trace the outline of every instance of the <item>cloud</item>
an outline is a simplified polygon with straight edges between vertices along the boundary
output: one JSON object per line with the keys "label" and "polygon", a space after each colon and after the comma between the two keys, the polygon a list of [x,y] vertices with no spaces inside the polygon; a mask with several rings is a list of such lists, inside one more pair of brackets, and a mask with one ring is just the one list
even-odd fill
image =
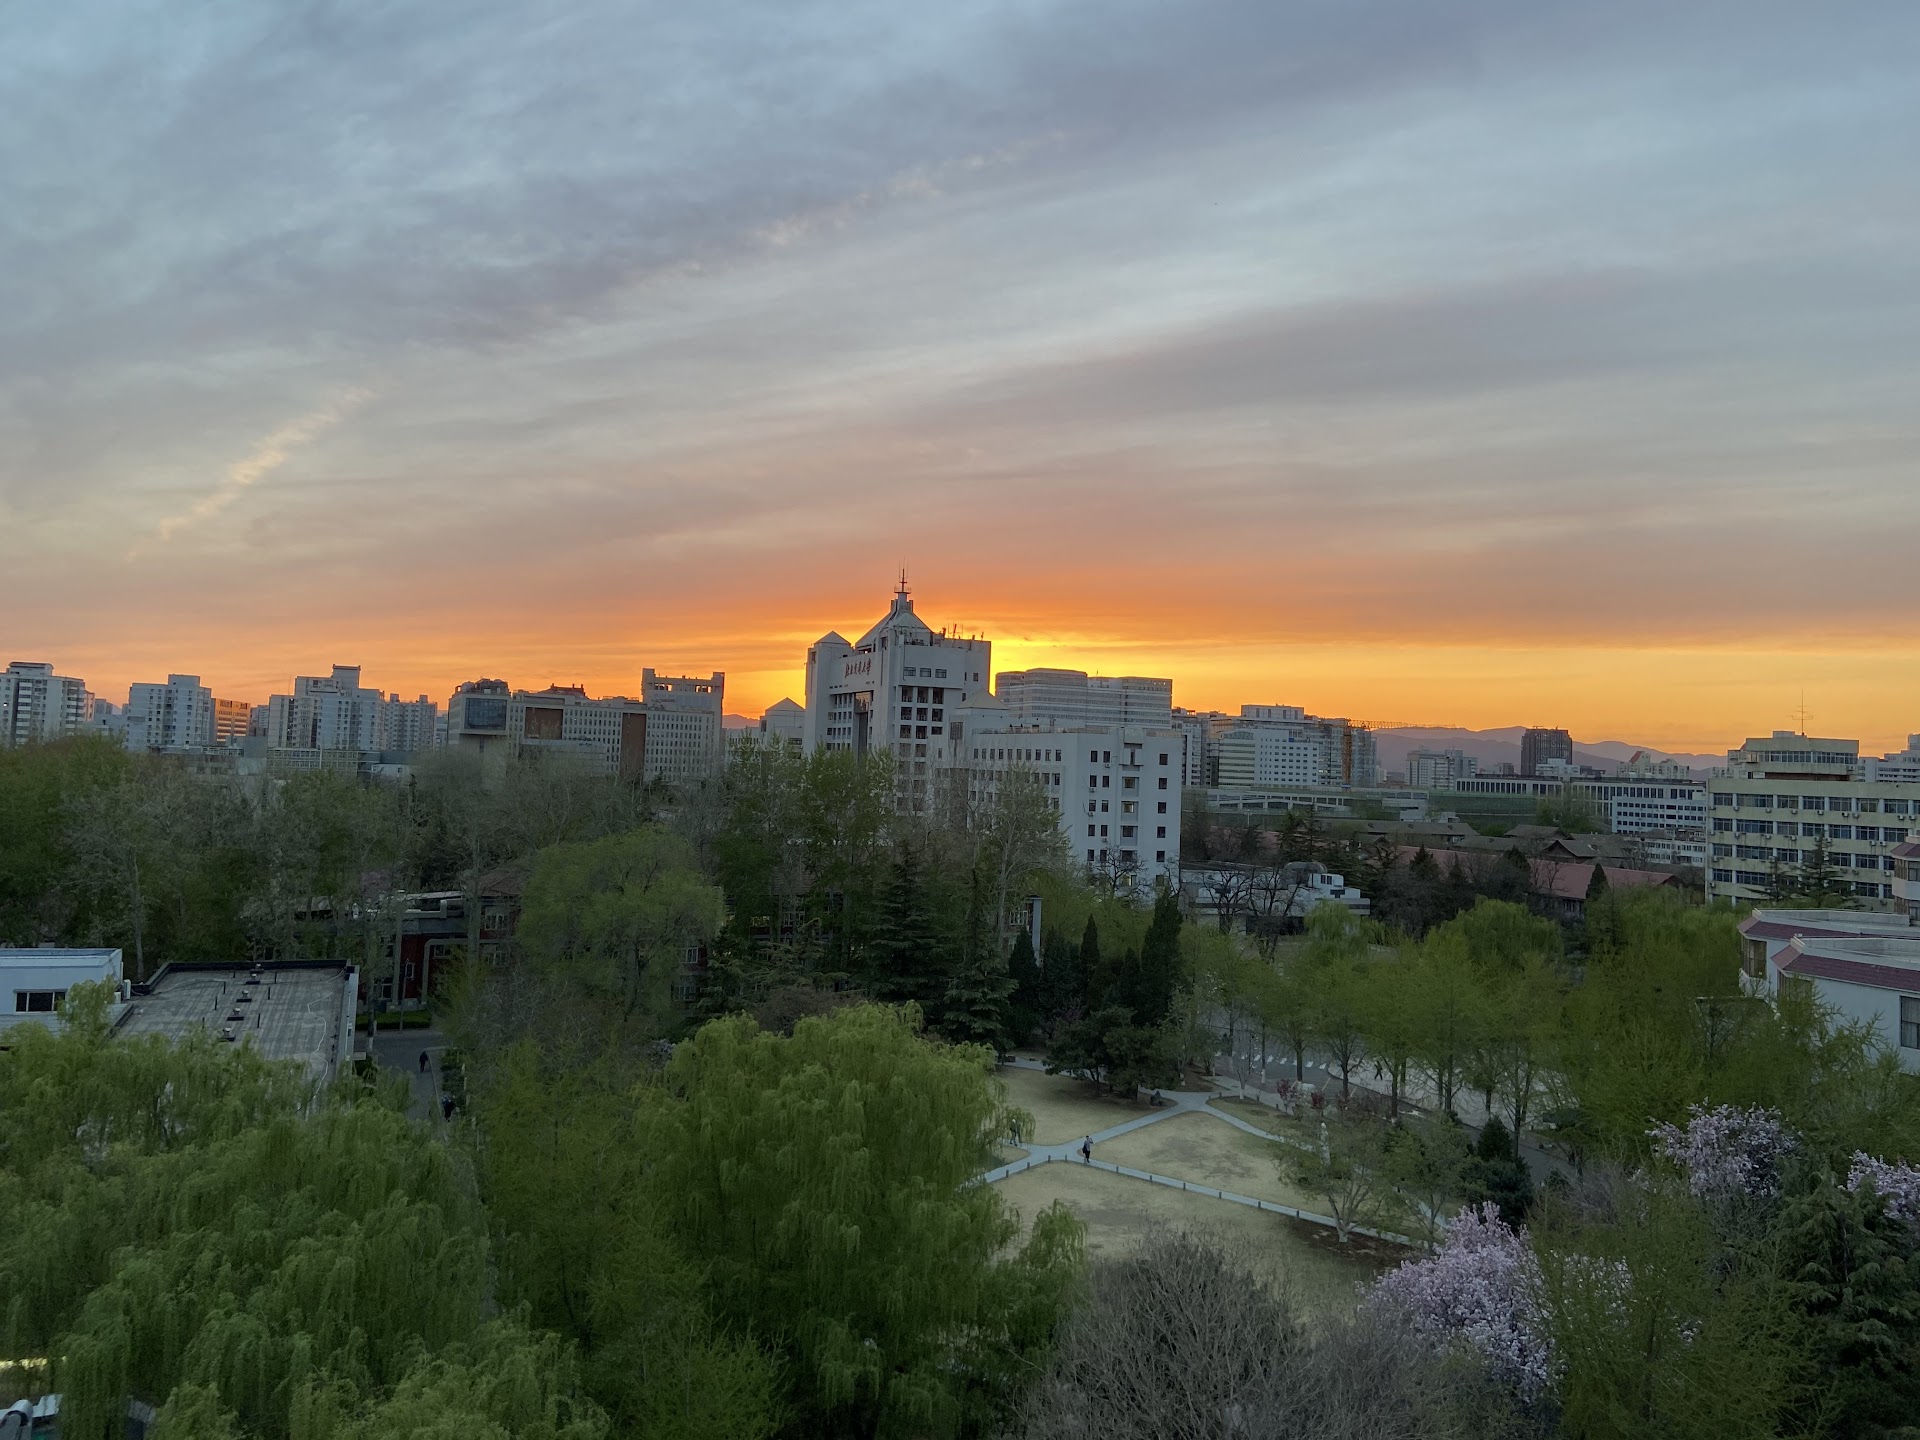
{"label": "cloud", "polygon": [[262,439],[248,455],[230,465],[219,484],[182,513],[161,519],[155,533],[160,541],[167,542],[183,529],[218,515],[234,503],[259,480],[281,467],[295,450],[312,443],[317,437],[341,423],[351,412],[372,398],[370,390],[348,389],[335,396],[328,403],[281,426]]}

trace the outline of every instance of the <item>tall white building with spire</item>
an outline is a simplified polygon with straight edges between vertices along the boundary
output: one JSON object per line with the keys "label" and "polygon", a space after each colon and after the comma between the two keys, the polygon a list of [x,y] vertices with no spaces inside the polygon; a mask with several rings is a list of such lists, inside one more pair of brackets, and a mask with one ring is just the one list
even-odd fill
{"label": "tall white building with spire", "polygon": [[952,758],[948,712],[989,694],[992,642],[933,629],[915,614],[904,572],[887,612],[854,643],[832,631],[809,647],[806,665],[804,751],[846,751],[858,755],[888,747],[896,757],[901,808],[924,812],[934,796],[934,778]]}

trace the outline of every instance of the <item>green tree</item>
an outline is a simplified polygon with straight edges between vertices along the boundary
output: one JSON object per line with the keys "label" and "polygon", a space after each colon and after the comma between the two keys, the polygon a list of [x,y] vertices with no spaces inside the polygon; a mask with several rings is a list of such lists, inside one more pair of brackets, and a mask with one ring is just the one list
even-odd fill
{"label": "green tree", "polygon": [[518,934],[533,963],[588,993],[618,1002],[629,1019],[640,1012],[664,1017],[671,1005],[671,987],[689,950],[713,940],[725,919],[721,894],[701,878],[686,843],[655,826],[599,840],[550,847],[540,853],[526,888]]}
{"label": "green tree", "polygon": [[1024,928],[1016,932],[1008,961],[1007,971],[1013,986],[1008,1005],[1010,1037],[1015,1045],[1026,1044],[1047,1014],[1044,978],[1036,954],[1031,931]]}
{"label": "green tree", "polygon": [[1308,1190],[1326,1199],[1339,1243],[1347,1244],[1355,1227],[1368,1225],[1378,1218],[1387,1189],[1385,1174],[1388,1128],[1383,1121],[1355,1106],[1323,1113],[1321,1137],[1306,1150],[1284,1146],[1280,1159],[1282,1172]]}
{"label": "green tree", "polygon": [[1533,1200],[1533,1185],[1527,1165],[1517,1152],[1515,1137],[1497,1116],[1490,1116],[1481,1129],[1463,1173],[1462,1182],[1466,1198],[1472,1204],[1493,1203],[1499,1208],[1502,1220],[1511,1228],[1523,1225]]}
{"label": "green tree", "polygon": [[930,1046],[901,1013],[863,1006],[799,1023],[791,1039],[765,1034],[739,1016],[711,1023],[676,1051],[660,1103],[643,1111],[641,1147],[653,1160],[652,1196],[669,1216],[685,1253],[709,1275],[717,1315],[734,1333],[762,1335],[786,1358],[791,1402],[807,1434],[947,1434],[987,1421],[1042,1353],[1078,1270],[1079,1226],[1062,1210],[1042,1213],[1026,1246],[1007,1254],[1018,1227],[993,1190],[970,1183],[1005,1128],[1005,1106],[988,1082],[991,1058],[978,1050]]}
{"label": "green tree", "polygon": [[1467,1194],[1469,1169],[1474,1158],[1469,1133],[1458,1122],[1442,1117],[1400,1122],[1387,1133],[1379,1163],[1382,1182],[1398,1200],[1409,1232],[1435,1247]]}

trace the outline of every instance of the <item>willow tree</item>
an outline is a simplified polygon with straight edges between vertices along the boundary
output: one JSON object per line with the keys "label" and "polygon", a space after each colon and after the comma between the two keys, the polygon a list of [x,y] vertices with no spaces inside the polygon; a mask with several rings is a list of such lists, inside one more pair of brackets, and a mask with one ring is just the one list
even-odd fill
{"label": "willow tree", "polygon": [[[175,1047],[156,1037],[132,1041],[108,1037],[103,994],[87,986],[70,1000],[65,1033],[21,1026],[0,1056],[0,1296],[5,1296],[4,1354],[53,1356],[49,1387],[63,1393],[62,1433],[74,1440],[120,1435],[129,1398],[168,1408],[172,1432],[324,1437],[350,1431],[431,1364],[470,1365],[489,1306],[486,1235],[471,1183],[457,1157],[378,1095],[317,1094],[296,1070],[198,1035]],[[553,1410],[587,1426],[553,1431],[567,1440],[590,1440],[597,1411],[555,1390]],[[471,1397],[497,1421],[528,1399],[481,1389]],[[484,1340],[495,1351],[546,1344],[512,1324]],[[513,1368],[496,1353],[484,1368],[505,1374]]]}
{"label": "willow tree", "polygon": [[785,1359],[793,1409],[809,1434],[954,1434],[979,1428],[1011,1401],[1048,1340],[1078,1269],[1079,1225],[1059,1207],[1041,1213],[1025,1246],[1010,1251],[1020,1226],[993,1189],[972,1183],[1007,1121],[1006,1103],[990,1080],[990,1053],[923,1040],[911,1011],[858,1007],[799,1022],[790,1038],[763,1032],[742,1016],[710,1023],[674,1054],[660,1103],[641,1116],[641,1145],[654,1160],[653,1193],[685,1254],[707,1274],[715,1313],[737,1333],[759,1336]]}

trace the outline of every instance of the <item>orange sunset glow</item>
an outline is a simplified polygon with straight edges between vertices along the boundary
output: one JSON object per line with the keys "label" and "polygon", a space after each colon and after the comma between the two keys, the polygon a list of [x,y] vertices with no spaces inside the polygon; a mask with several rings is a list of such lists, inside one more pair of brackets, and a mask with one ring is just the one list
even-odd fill
{"label": "orange sunset glow", "polygon": [[632,694],[641,669],[728,673],[727,710],[747,717],[800,688],[806,644],[874,621],[904,563],[924,618],[992,638],[995,663],[1172,676],[1181,706],[1297,703],[1320,715],[1478,727],[1529,724],[1708,755],[1800,721],[1880,752],[1920,727],[1915,548],[1920,532],[1920,248],[1894,137],[1920,128],[1920,98],[1897,58],[1913,16],[1884,6],[1847,33],[1787,11],[1732,64],[1715,6],[1615,26],[1491,5],[1418,26],[1388,3],[1301,14],[1252,5],[1216,29],[1158,13],[1121,27],[1065,6],[1031,29],[989,10],[919,26],[887,7],[859,7],[857,50],[703,14],[665,51],[617,15],[522,36],[507,17],[466,17],[460,48],[399,14],[336,37],[275,35],[296,50],[273,87],[242,83],[265,21],[196,13],[152,93],[120,84],[142,31],[61,19],[8,85],[18,114],[61,123],[61,152],[5,151],[33,204],[0,246],[16,302],[0,315],[0,530],[8,560],[0,659],[48,660],[107,699],[176,671],[254,703],[334,664],[360,664],[369,686],[438,700],[478,676]]}

